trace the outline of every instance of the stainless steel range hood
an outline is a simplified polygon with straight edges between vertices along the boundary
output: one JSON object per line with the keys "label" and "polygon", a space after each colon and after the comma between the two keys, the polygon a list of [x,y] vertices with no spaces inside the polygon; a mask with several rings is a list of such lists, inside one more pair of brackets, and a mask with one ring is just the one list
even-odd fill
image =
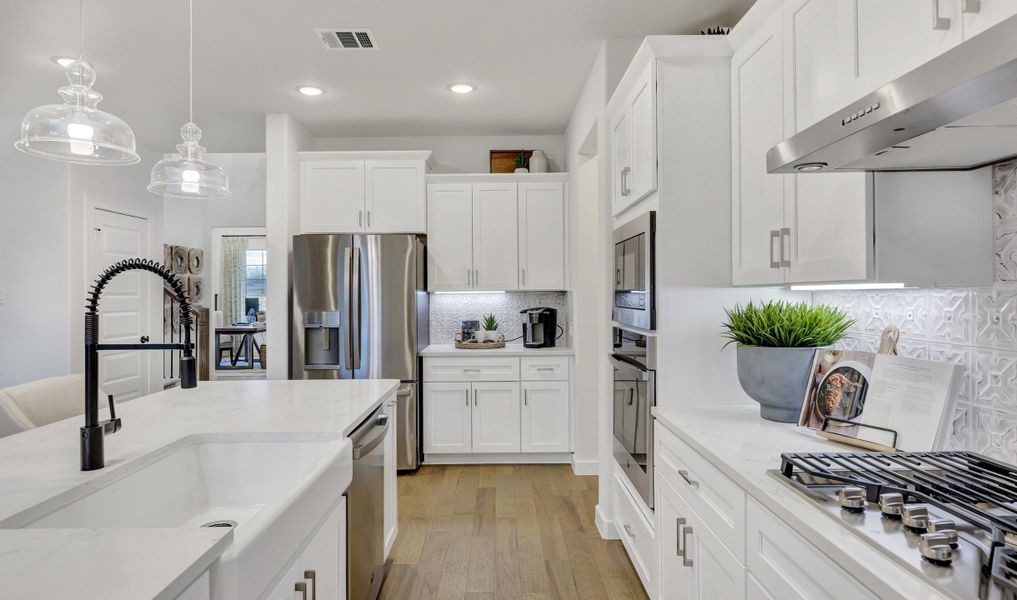
{"label": "stainless steel range hood", "polygon": [[969,170],[1017,156],[1017,17],[1012,17],[950,50],[770,149],[767,154],[768,173],[935,170]]}

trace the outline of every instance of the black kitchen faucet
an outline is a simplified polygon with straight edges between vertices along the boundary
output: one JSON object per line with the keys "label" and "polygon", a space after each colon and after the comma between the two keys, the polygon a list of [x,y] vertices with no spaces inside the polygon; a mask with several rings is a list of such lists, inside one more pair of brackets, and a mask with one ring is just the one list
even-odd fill
{"label": "black kitchen faucet", "polygon": [[[115,263],[103,271],[95,281],[86,304],[84,345],[85,397],[85,425],[80,428],[80,458],[82,472],[104,468],[104,439],[106,435],[116,433],[122,426],[120,418],[116,417],[112,393],[108,396],[110,419],[98,422],[98,352],[124,350],[180,350],[180,383],[182,388],[194,388],[197,384],[196,367],[190,336],[192,322],[190,301],[185,292],[182,282],[165,267],[155,261],[132,258]],[[180,306],[180,325],[184,337],[182,343],[151,344],[146,335],[138,344],[99,344],[98,300],[104,288],[116,275],[132,270],[142,270],[151,272],[163,278],[171,288]]]}

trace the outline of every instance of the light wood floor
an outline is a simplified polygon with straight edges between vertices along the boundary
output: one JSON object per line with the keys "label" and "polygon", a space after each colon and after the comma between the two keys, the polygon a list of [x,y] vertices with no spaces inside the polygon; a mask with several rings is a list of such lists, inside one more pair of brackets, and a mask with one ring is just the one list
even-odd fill
{"label": "light wood floor", "polygon": [[398,477],[399,534],[391,554],[389,570],[380,595],[383,600],[426,599],[500,600],[589,599],[622,600],[647,598],[620,541],[601,539],[594,524],[594,508],[597,502],[597,477],[577,477],[568,465],[480,465],[476,466],[426,466],[417,473]]}

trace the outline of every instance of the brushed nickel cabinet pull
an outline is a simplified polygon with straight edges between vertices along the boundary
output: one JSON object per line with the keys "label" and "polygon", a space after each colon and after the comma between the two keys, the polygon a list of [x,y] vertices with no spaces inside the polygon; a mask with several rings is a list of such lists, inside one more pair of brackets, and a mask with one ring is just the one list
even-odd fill
{"label": "brushed nickel cabinet pull", "polygon": [[367,224],[369,228],[371,227],[372,223],[372,211],[368,210],[367,213]]}
{"label": "brushed nickel cabinet pull", "polygon": [[981,0],[963,0],[962,5],[962,13],[972,14],[981,12]]}
{"label": "brushed nickel cabinet pull", "polygon": [[942,17],[940,9],[939,0],[932,0],[933,18],[933,30],[949,30],[951,26],[951,21],[949,17]]}
{"label": "brushed nickel cabinet pull", "polygon": [[780,260],[775,258],[774,243],[775,239],[779,245],[780,241],[780,230],[771,230],[770,233],[769,243],[770,261],[770,268],[776,269],[780,269]]}
{"label": "brushed nickel cabinet pull", "polygon": [[699,482],[694,480],[690,479],[688,471],[684,470],[678,470],[677,472],[684,481],[691,487],[697,490],[699,486]]}
{"label": "brushed nickel cabinet pull", "polygon": [[470,405],[470,390],[466,388],[465,392],[466,398],[465,405],[468,406]]}
{"label": "brushed nickel cabinet pull", "polygon": [[302,593],[302,600],[307,600],[307,588],[305,582],[299,582],[295,584],[294,591]]}
{"label": "brushed nickel cabinet pull", "polygon": [[634,539],[635,535],[630,525],[628,524],[624,524],[623,529],[624,527],[624,530],[628,536]]}
{"label": "brushed nickel cabinet pull", "polygon": [[362,210],[358,210],[358,227],[362,227],[363,225],[363,212]]}
{"label": "brushed nickel cabinet pull", "polygon": [[685,518],[679,517],[676,520],[676,539],[677,543],[676,554],[679,558],[684,558],[685,551],[683,529],[687,522]]}
{"label": "brushed nickel cabinet pull", "polygon": [[[780,263],[781,267],[791,268],[791,230],[787,227],[780,229]],[[785,258],[785,238],[787,241],[787,255]]]}
{"label": "brushed nickel cabinet pull", "polygon": [[311,596],[312,600],[317,600],[316,593],[316,570],[305,570],[303,574],[305,579],[310,579],[311,583]]}
{"label": "brushed nickel cabinet pull", "polygon": [[689,548],[688,543],[688,536],[693,533],[693,526],[685,526],[682,532],[683,546],[684,550],[683,561],[683,566],[688,567],[693,567],[693,561],[688,552]]}

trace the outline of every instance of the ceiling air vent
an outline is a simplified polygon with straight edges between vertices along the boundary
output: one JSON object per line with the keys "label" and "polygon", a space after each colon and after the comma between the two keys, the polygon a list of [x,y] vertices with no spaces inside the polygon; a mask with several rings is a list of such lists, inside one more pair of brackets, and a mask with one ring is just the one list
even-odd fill
{"label": "ceiling air vent", "polygon": [[324,46],[326,50],[332,51],[351,50],[378,50],[376,39],[372,31],[366,28],[348,28],[344,29],[330,28],[320,28],[314,30]]}

